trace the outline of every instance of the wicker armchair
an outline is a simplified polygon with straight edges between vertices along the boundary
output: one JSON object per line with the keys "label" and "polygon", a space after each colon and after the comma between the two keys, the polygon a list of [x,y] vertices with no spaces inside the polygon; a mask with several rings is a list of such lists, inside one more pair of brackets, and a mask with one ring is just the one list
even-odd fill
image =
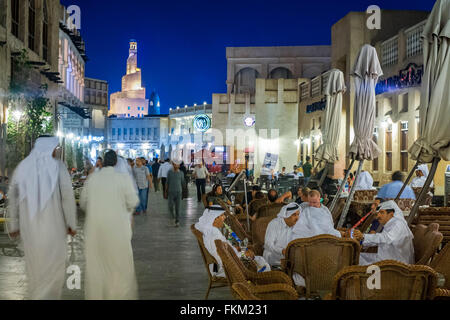
{"label": "wicker armchair", "polygon": [[258,209],[257,218],[276,216],[277,216],[283,206],[285,206],[285,204],[283,203],[272,203],[263,206]]}
{"label": "wicker armchair", "polygon": [[335,224],[335,226],[336,226],[338,222],[345,205],[346,199],[347,198],[340,198],[337,203],[333,211],[332,212],[332,217]]}
{"label": "wicker armchair", "polygon": [[256,295],[272,295],[279,300],[297,300],[298,296],[297,292],[291,286],[284,284],[275,284],[256,286],[250,283],[246,282],[240,283],[233,283],[232,288],[236,294],[239,300],[263,300]]}
{"label": "wicker armchair", "polygon": [[444,287],[445,289],[450,290],[450,245],[448,244],[447,244],[432,261],[430,265],[435,271],[440,273],[445,276],[445,280],[446,280]]}
{"label": "wicker armchair", "polygon": [[413,228],[414,239],[413,240],[414,246],[415,260],[415,264],[420,265],[428,265],[436,253],[442,241],[443,237],[442,233],[439,232],[439,224],[433,223],[427,226],[421,224],[417,225]]}
{"label": "wicker armchair", "polygon": [[268,217],[258,218],[253,222],[252,227],[252,236],[254,252],[257,255],[262,256],[263,254],[264,248],[265,236],[268,225],[275,217],[276,216],[271,216],[273,217]]}
{"label": "wicker armchair", "polygon": [[[359,261],[360,246],[358,242],[352,239],[345,239],[327,235],[320,235],[315,237],[295,240],[287,245],[285,257],[285,267],[288,275],[292,278],[294,272],[299,274],[305,279],[306,287],[306,296],[310,297],[311,293],[317,294],[324,291],[331,291],[334,276],[342,269],[348,266],[357,265]],[[301,286],[296,289],[302,291]]]}
{"label": "wicker armchair", "polygon": [[[238,299],[239,297],[232,287],[232,284],[251,281],[249,282],[258,287],[263,285],[280,284],[285,284],[292,287],[292,281],[287,275],[282,272],[277,271],[273,271],[258,273],[252,271],[246,268],[240,259],[229,244],[219,240],[216,240],[215,242],[218,253],[222,261],[223,265],[229,284],[233,296]],[[279,292],[266,292],[264,293],[255,293],[256,296],[262,299],[269,300],[279,300]]]}
{"label": "wicker armchair", "polygon": [[354,198],[352,198],[356,201],[372,201],[374,200],[376,196],[378,191],[375,189],[373,190],[359,190],[355,191]]}
{"label": "wicker armchair", "polygon": [[413,208],[415,201],[414,199],[399,199],[395,201],[395,199],[391,198],[387,198],[389,199],[385,199],[385,201],[394,200],[397,204],[399,208],[403,211],[407,211],[409,212]]}
{"label": "wicker armchair", "polygon": [[268,201],[266,197],[262,199],[256,199],[252,200],[249,204],[249,213],[251,216],[255,215],[258,211],[260,207],[268,204]]}
{"label": "wicker armchair", "polygon": [[436,293],[437,279],[437,274],[433,269],[427,266],[417,265],[409,265],[391,260],[387,260],[375,263],[381,270],[381,280],[380,289],[369,289],[367,285],[369,277],[373,276],[372,272],[367,274],[368,266],[351,266],[343,269],[334,277],[332,293],[326,298],[332,300],[428,300],[433,299]]}
{"label": "wicker armchair", "polygon": [[427,208],[419,208],[418,214],[414,220],[414,224],[419,224],[428,225],[432,223],[438,223],[440,227],[440,231],[443,235],[442,248],[450,241],[450,207],[429,207]]}
{"label": "wicker armchair", "polygon": [[[433,198],[432,194],[428,193],[427,194],[425,200],[424,205],[426,205],[430,206]],[[417,200],[423,188],[419,187],[420,188],[412,188],[415,194]]]}
{"label": "wicker armchair", "polygon": [[205,298],[207,301],[209,294],[210,290],[216,288],[228,286],[228,282],[226,278],[213,276],[210,271],[209,266],[211,264],[218,264],[214,257],[208,252],[204,245],[203,238],[203,234],[195,228],[195,225],[191,225],[191,230],[197,240],[203,259],[207,272],[209,280],[209,283]]}
{"label": "wicker armchair", "polygon": [[203,204],[205,208],[209,207],[209,205],[207,201],[207,194],[202,194],[202,195],[201,199]]}

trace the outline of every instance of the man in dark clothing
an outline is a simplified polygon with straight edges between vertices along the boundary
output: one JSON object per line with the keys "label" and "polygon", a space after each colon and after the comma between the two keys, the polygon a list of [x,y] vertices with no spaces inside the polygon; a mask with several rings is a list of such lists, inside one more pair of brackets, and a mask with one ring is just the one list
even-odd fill
{"label": "man in dark clothing", "polygon": [[160,167],[160,163],[159,163],[158,159],[153,159],[154,162],[152,166],[151,165],[152,169],[153,183],[154,186],[155,192],[158,192],[159,188],[158,173]]}
{"label": "man in dark clothing", "polygon": [[312,165],[310,162],[311,159],[308,155],[306,158],[306,163],[302,165],[303,171],[303,172],[305,179],[305,186],[306,186],[311,178]]}

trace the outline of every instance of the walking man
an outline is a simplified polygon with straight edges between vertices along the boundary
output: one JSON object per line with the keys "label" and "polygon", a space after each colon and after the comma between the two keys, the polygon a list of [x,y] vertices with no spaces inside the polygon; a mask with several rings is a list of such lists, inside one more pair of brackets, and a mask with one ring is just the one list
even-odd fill
{"label": "walking man", "polygon": [[154,159],[154,164],[153,162],[152,166],[153,184],[155,192],[158,192],[159,190],[159,184],[158,175],[159,169],[161,164],[160,164],[158,159]]}
{"label": "walking man", "polygon": [[142,213],[147,213],[148,194],[149,188],[152,184],[152,181],[150,173],[148,169],[144,164],[143,158],[136,158],[136,165],[133,169],[133,173],[135,178],[138,189],[138,193],[140,202],[136,210],[136,214],[138,215]]}
{"label": "walking man", "polygon": [[166,192],[168,195],[168,202],[169,210],[172,216],[172,220],[168,226],[172,226],[179,227],[179,217],[182,198],[182,194],[183,188],[185,181],[183,172],[180,171],[180,167],[181,161],[175,160],[173,162],[173,169],[169,171],[167,177]]}
{"label": "walking man", "polygon": [[128,173],[121,173],[114,168],[117,163],[117,154],[111,150],[105,154],[104,168],[90,176],[86,182],[80,198],[80,206],[86,212],[85,233],[85,250],[86,262],[85,285],[85,299],[90,300],[101,300],[108,299],[121,300],[138,299],[138,290],[135,272],[131,240],[132,236],[131,219],[131,214],[139,200],[134,190],[132,178]]}
{"label": "walking man", "polygon": [[163,193],[167,189],[166,186],[167,177],[169,170],[173,169],[172,164],[171,164],[169,159],[167,158],[164,163],[163,162],[159,169],[158,174],[159,179],[161,180]]}
{"label": "walking man", "polygon": [[201,202],[202,198],[202,195],[206,193],[205,188],[206,184],[206,180],[209,175],[209,173],[207,169],[203,165],[203,163],[200,163],[195,167],[193,175],[196,180],[197,194],[198,202]]}
{"label": "walking man", "polygon": [[26,270],[28,285],[29,298],[33,300],[55,300],[61,298],[66,272],[67,242],[67,233],[75,237],[77,224],[76,217],[76,207],[71,178],[64,163],[57,159],[57,154],[59,138],[46,136],[37,139],[34,147],[29,156],[20,163],[15,171],[8,194],[10,219],[9,228],[11,238],[21,236],[24,245]]}

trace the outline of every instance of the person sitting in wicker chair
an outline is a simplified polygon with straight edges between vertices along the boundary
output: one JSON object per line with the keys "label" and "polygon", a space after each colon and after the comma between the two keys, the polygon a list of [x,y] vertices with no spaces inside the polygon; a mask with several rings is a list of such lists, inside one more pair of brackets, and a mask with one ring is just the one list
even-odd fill
{"label": "person sitting in wicker chair", "polygon": [[354,238],[357,240],[362,242],[363,247],[371,247],[378,246],[378,253],[360,253],[360,265],[369,265],[384,260],[394,260],[409,264],[414,264],[414,256],[413,235],[405,219],[395,214],[396,209],[392,202],[388,201],[381,204],[377,209],[378,212],[377,219],[384,228],[381,233],[371,234],[363,234],[358,230],[354,230]]}
{"label": "person sitting in wicker chair", "polygon": [[299,219],[300,207],[297,203],[291,203],[291,204],[284,206],[276,218],[270,222],[267,228],[265,236],[263,258],[272,266],[281,266],[281,260],[284,256],[285,250],[290,241],[292,229]]}
{"label": "person sitting in wicker chair", "polygon": [[[206,209],[203,214],[195,225],[195,228],[203,234],[203,239],[205,247],[208,251],[216,260],[218,264],[218,270],[214,270],[214,266],[210,265],[211,274],[217,277],[225,277],[225,274],[220,256],[218,255],[216,246],[214,241],[219,240],[227,242],[227,240],[220,230],[224,227],[225,215],[225,210],[219,206],[213,206]],[[257,256],[250,250],[242,251],[239,246],[232,246],[238,256],[242,257],[246,257],[255,261],[259,269],[265,268],[264,271],[270,271],[270,266],[265,261],[263,257]]]}
{"label": "person sitting in wicker chair", "polygon": [[[306,238],[310,238],[315,236],[328,234],[329,235],[335,236],[340,238],[345,236],[345,232],[334,229],[334,224],[332,216],[328,208],[324,206],[320,203],[321,196],[320,192],[316,190],[312,190],[308,195],[308,203],[305,203],[300,206],[300,213],[299,218],[292,230],[290,241]],[[293,277],[294,283],[298,286],[305,287],[305,279],[300,275],[294,272]]]}

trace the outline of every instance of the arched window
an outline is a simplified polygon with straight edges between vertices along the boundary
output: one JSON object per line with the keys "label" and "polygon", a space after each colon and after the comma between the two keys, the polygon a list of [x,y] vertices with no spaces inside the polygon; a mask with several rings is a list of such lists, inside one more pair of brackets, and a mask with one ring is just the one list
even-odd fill
{"label": "arched window", "polygon": [[289,69],[282,67],[278,67],[271,71],[269,77],[271,79],[292,79],[293,77],[292,73]]}
{"label": "arched window", "polygon": [[248,93],[252,94],[255,93],[255,88],[256,80],[259,76],[259,72],[254,69],[250,68],[244,68],[237,73],[235,77],[235,92],[232,93]]}

